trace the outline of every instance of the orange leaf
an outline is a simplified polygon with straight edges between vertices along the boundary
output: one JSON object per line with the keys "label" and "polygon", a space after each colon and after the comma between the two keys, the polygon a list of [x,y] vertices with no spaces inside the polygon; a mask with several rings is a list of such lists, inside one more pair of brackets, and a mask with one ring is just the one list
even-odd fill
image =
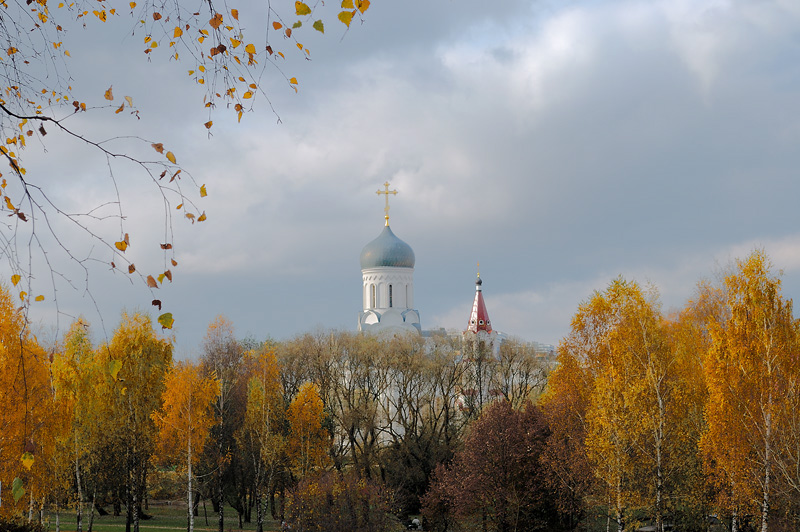
{"label": "orange leaf", "polygon": [[238,20],[238,10],[236,9],[231,9],[231,13],[232,17],[236,20]]}
{"label": "orange leaf", "polygon": [[223,19],[222,15],[218,13],[217,13],[210,19],[209,24],[213,27],[211,28],[217,29],[222,25]]}
{"label": "orange leaf", "polygon": [[283,25],[279,22],[275,21],[272,25],[275,30],[279,30],[282,26]]}
{"label": "orange leaf", "polygon": [[158,286],[157,281],[153,277],[152,275],[148,275],[146,281],[148,287],[153,288],[158,288]]}
{"label": "orange leaf", "polygon": [[108,87],[110,88],[106,90],[104,96],[105,99],[111,101],[114,99],[113,96],[112,87]]}
{"label": "orange leaf", "polygon": [[163,143],[153,143],[155,144],[151,144],[151,145],[158,153],[163,154],[164,150]]}

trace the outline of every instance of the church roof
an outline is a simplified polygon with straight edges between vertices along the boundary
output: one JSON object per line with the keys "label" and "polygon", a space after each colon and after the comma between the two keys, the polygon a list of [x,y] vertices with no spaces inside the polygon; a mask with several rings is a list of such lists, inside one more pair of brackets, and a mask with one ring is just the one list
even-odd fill
{"label": "church roof", "polygon": [[383,230],[377,238],[370,242],[363,248],[360,256],[361,270],[381,267],[394,267],[413,268],[415,264],[415,255],[411,247],[394,234],[388,224],[388,220]]}
{"label": "church roof", "polygon": [[484,301],[481,288],[482,282],[479,273],[476,282],[476,292],[472,310],[467,330],[476,333],[482,331],[488,333],[486,334],[492,333],[492,327]]}

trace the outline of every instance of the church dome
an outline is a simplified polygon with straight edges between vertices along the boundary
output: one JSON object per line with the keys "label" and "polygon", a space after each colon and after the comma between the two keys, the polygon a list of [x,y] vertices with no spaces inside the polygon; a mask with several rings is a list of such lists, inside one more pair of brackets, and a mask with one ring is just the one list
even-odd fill
{"label": "church dome", "polygon": [[360,256],[361,270],[382,267],[392,267],[413,268],[415,264],[415,255],[411,247],[396,236],[394,234],[388,225],[386,225],[380,235],[363,248]]}

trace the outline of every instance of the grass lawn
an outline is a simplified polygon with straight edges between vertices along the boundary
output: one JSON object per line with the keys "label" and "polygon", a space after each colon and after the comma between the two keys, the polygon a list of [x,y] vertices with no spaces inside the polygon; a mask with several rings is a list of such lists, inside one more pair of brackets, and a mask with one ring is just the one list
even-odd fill
{"label": "grass lawn", "polygon": [[[181,531],[187,531],[187,513],[186,504],[162,502],[155,503],[151,502],[146,514],[153,515],[152,519],[140,521],[140,532],[162,532],[166,530]],[[93,526],[93,532],[124,532],[126,521],[123,508],[123,515],[116,517],[112,515],[100,516],[95,514]],[[194,529],[199,532],[217,532],[218,517],[208,504],[208,526],[206,523],[202,503],[199,510],[199,516],[196,516]],[[244,528],[240,529],[238,525],[238,515],[232,507],[225,507],[225,532],[236,532],[241,530],[248,531],[254,531],[256,527],[254,510],[252,516],[253,522],[244,524]],[[76,528],[74,511],[70,512],[60,512],[60,527],[62,532],[75,532]],[[280,522],[271,520],[265,520],[264,527],[265,532],[280,531]],[[49,531],[55,531],[55,514],[49,514],[45,516],[49,523]],[[86,532],[88,523],[88,508],[84,517],[83,532]]]}

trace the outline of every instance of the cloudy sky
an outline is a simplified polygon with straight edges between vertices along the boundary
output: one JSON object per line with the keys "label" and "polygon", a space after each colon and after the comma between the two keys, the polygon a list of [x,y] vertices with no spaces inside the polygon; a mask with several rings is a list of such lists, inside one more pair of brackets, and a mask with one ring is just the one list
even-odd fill
{"label": "cloudy sky", "polygon": [[[202,106],[202,93],[185,73],[191,65],[168,62],[164,53],[148,62],[141,54],[141,36],[95,25],[85,32],[74,86],[98,94],[112,83],[116,94],[133,96],[142,120],[127,116],[77,119],[97,138],[132,133],[163,142],[210,195],[200,203],[210,219],[202,225],[174,222],[177,267],[173,283],[157,293],[174,316],[178,357],[195,354],[208,324],[220,313],[234,322],[238,336],[284,339],[317,328],[354,330],[361,300],[360,249],[383,229],[383,200],[374,193],[386,179],[400,192],[391,202],[391,228],[416,252],[415,303],[425,327],[463,328],[469,316],[478,261],[487,305],[495,328],[524,339],[557,344],[579,303],[620,275],[659,287],[665,311],[683,305],[697,283],[756,248],[764,248],[783,274],[785,295],[794,299],[800,289],[800,6],[795,0],[532,1],[374,0],[363,24],[355,23],[346,36],[335,19],[328,22],[326,35],[304,34],[312,62],[291,54],[281,70],[300,81],[297,95],[275,70],[266,69],[263,80],[277,116],[262,96],[238,125],[229,113],[216,112],[210,139],[202,124],[210,118]],[[65,328],[71,315],[83,315],[99,329],[114,330],[121,309],[149,311],[150,294],[141,282],[90,264],[91,299],[85,291],[85,273],[59,262],[78,289],[69,290],[59,278],[59,315],[48,301],[33,312],[41,329]],[[76,204],[104,201],[108,170],[105,160],[48,137],[47,154],[29,155],[28,166],[48,177],[54,194]],[[127,227],[132,236],[131,259],[140,264],[150,259],[135,243],[165,234],[161,199],[132,167],[113,170],[126,203]],[[108,254],[67,239],[67,245],[105,260]],[[265,25],[255,2],[248,12],[254,28]]]}

